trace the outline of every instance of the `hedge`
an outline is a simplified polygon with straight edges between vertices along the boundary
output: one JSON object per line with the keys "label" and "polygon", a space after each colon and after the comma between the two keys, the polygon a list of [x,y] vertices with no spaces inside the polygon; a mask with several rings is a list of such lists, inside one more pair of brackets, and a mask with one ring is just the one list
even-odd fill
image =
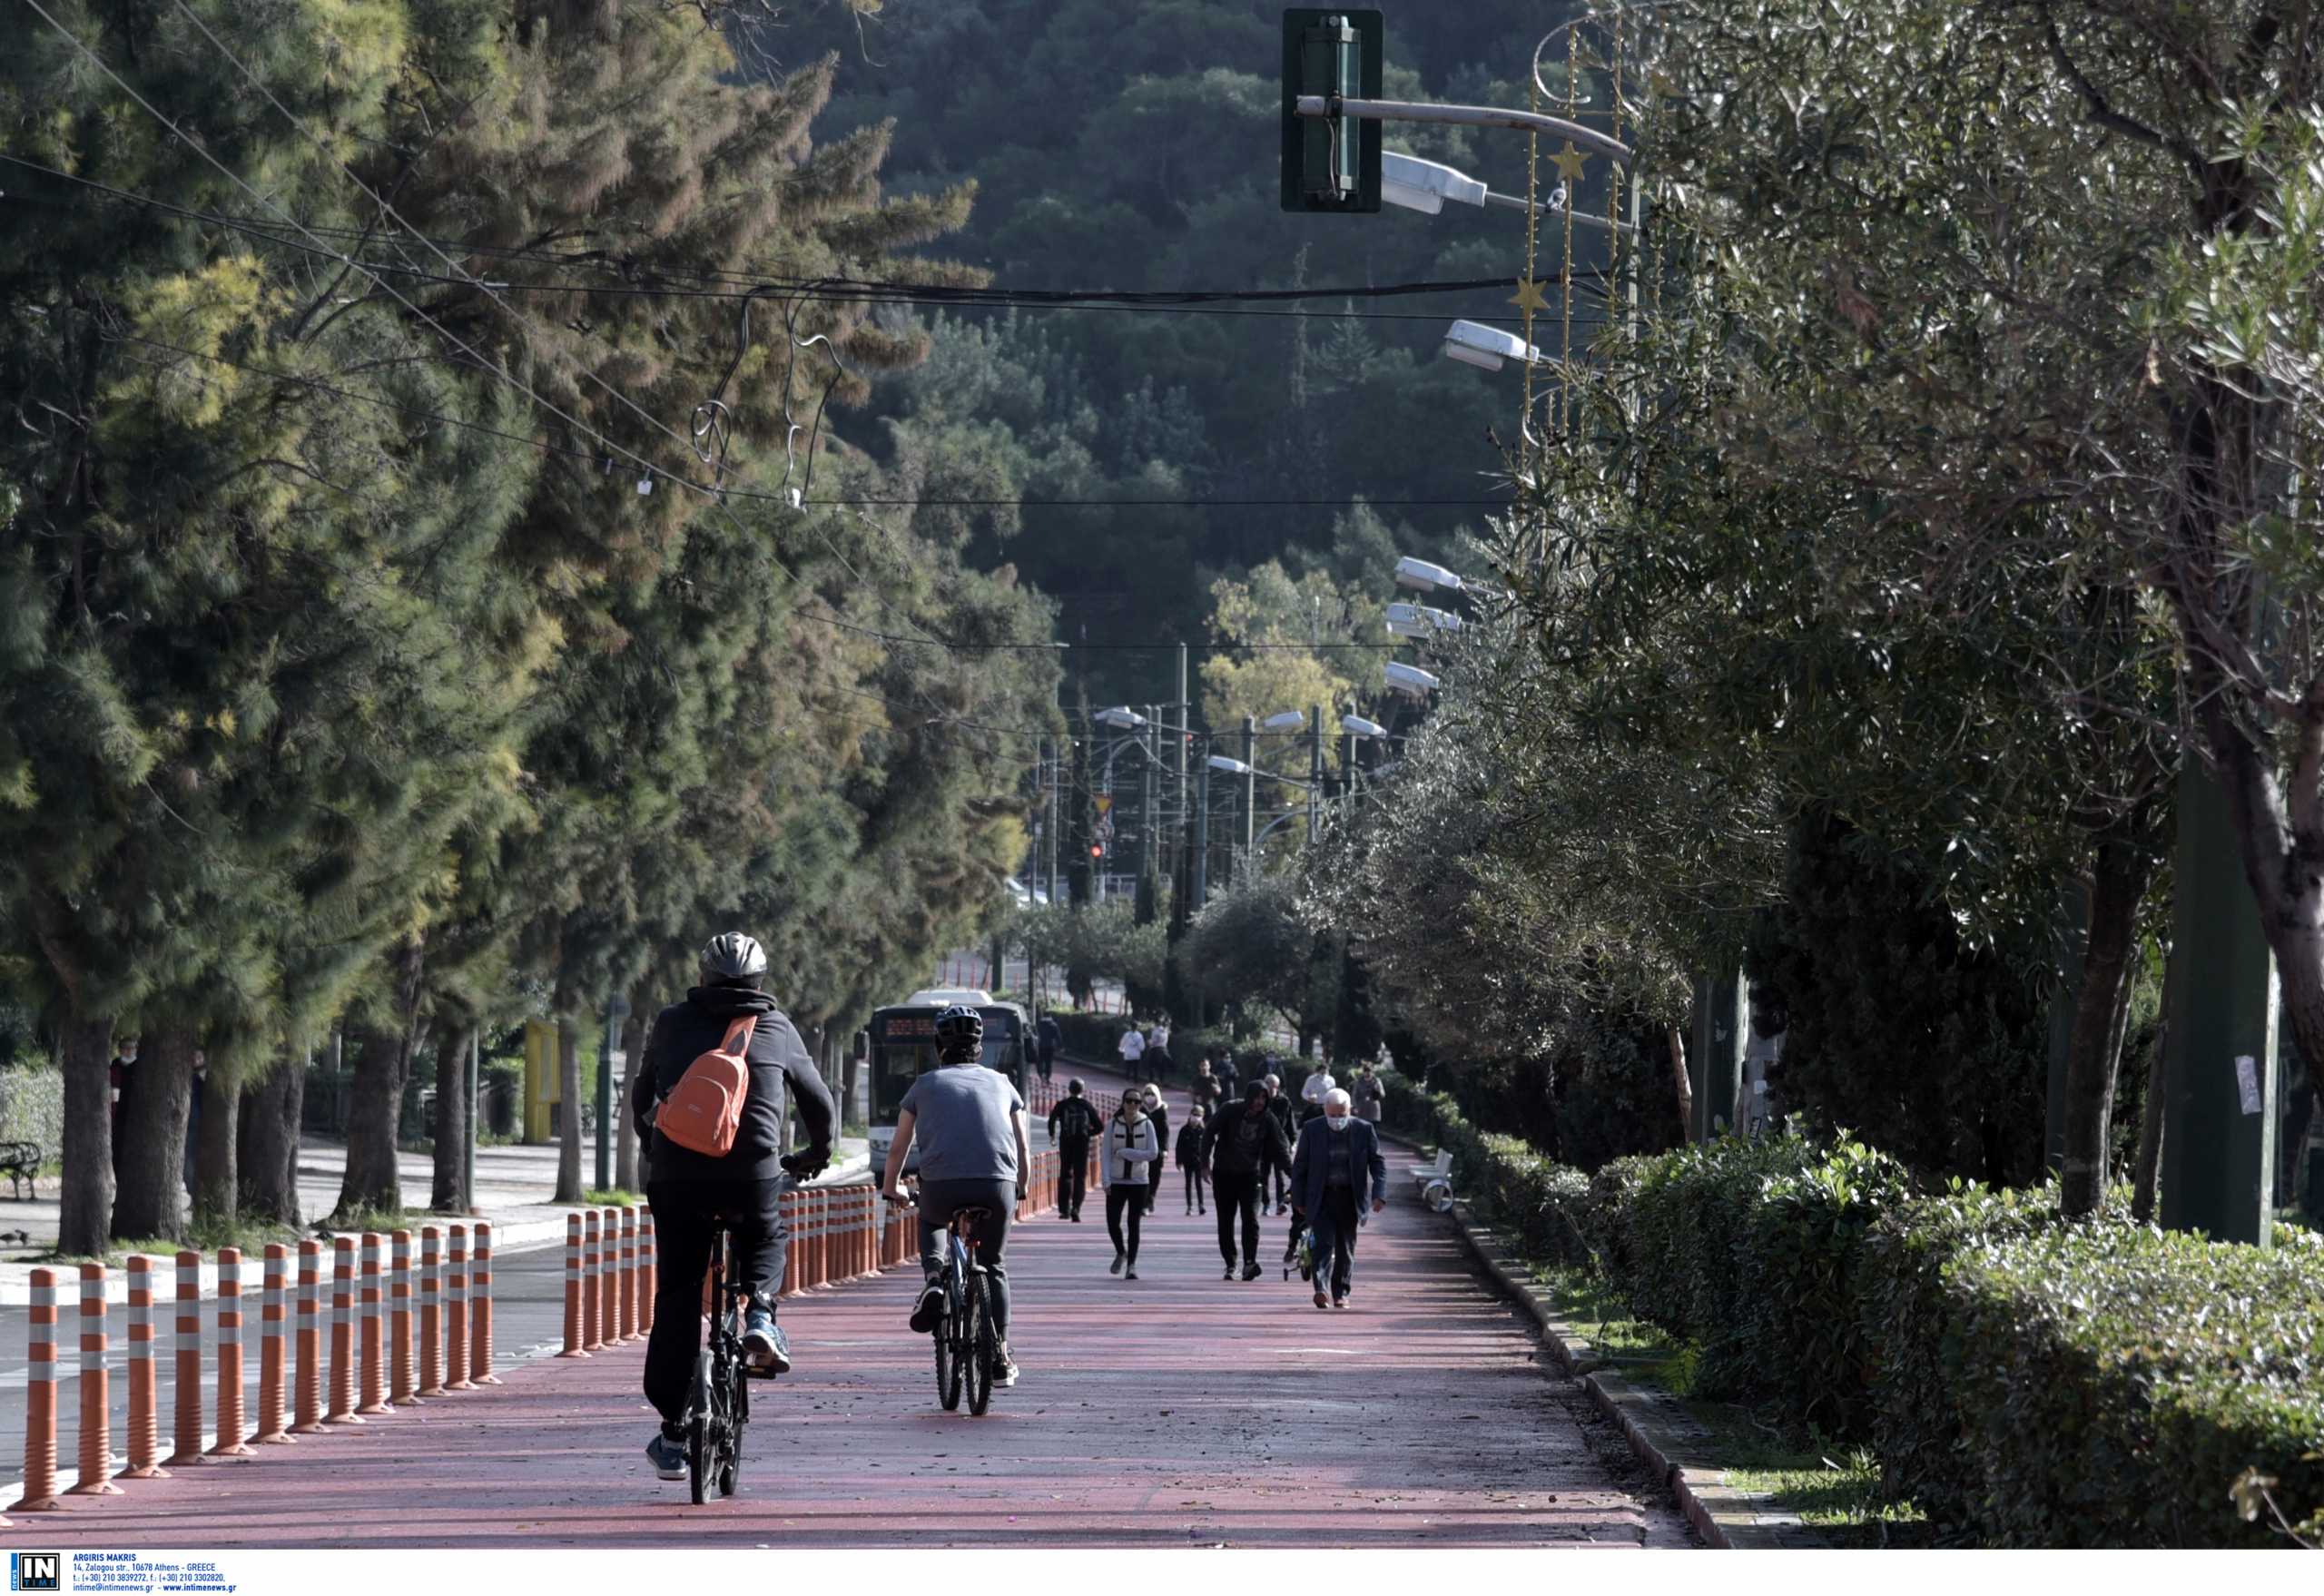
{"label": "hedge", "polygon": [[57,1161],[62,1156],[64,1112],[64,1078],[60,1071],[51,1069],[0,1069],[0,1141],[31,1141],[40,1146],[44,1163]]}
{"label": "hedge", "polygon": [[2268,1524],[2242,1518],[2231,1491],[2248,1471],[2265,1475],[2286,1516],[2324,1530],[2324,1237],[2284,1227],[2274,1253],[2134,1226],[2121,1213],[2069,1226],[2057,1217],[2055,1187],[2000,1193],[1962,1184],[1915,1197],[1901,1165],[1857,1141],[1730,1138],[1652,1158],[1618,1159],[1591,1176],[1552,1164],[1514,1139],[1480,1133],[1446,1098],[1408,1091],[1391,1097],[1391,1128],[1452,1150],[1456,1190],[1537,1262],[1597,1267],[1639,1316],[1694,1343],[1700,1353],[1692,1392],[1774,1402],[1796,1427],[1873,1445],[1888,1491],[1981,1541],[2011,1546],[2212,1546],[2283,1544]]}

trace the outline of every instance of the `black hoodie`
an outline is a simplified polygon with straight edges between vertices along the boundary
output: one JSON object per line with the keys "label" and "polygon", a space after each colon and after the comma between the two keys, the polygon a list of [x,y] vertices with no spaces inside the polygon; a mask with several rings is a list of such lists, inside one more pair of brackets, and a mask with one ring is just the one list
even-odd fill
{"label": "black hoodie", "polygon": [[811,1145],[828,1148],[833,1136],[834,1101],[792,1023],[763,992],[735,987],[696,987],[683,1002],[665,1008],[653,1021],[632,1092],[630,1108],[642,1139],[647,1137],[650,1113],[675,1087],[696,1058],[720,1046],[730,1020],[745,1013],[757,1016],[747,1053],[751,1081],[734,1148],[722,1158],[672,1145],[655,1129],[648,1152],[652,1180],[716,1181],[772,1178],[781,1174],[786,1083],[795,1096]]}

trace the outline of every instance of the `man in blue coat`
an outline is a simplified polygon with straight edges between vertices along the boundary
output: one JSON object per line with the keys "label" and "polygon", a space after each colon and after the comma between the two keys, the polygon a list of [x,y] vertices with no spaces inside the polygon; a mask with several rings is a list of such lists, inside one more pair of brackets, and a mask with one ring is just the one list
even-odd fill
{"label": "man in blue coat", "polygon": [[1291,1181],[1293,1206],[1314,1231],[1314,1303],[1315,1307],[1346,1307],[1362,1207],[1368,1190],[1373,1213],[1385,1210],[1387,1175],[1376,1132],[1369,1123],[1354,1118],[1350,1093],[1335,1088],[1324,1096],[1323,1115],[1302,1127],[1293,1159]]}

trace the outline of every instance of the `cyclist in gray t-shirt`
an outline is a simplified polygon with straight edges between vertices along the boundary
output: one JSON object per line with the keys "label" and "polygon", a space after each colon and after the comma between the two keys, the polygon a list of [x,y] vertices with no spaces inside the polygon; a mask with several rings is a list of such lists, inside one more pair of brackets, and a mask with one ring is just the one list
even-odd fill
{"label": "cyclist in gray t-shirt", "polygon": [[1013,1385],[1019,1374],[1008,1348],[1009,1297],[1003,1255],[1009,1219],[1027,1190],[1031,1161],[1023,1101],[1012,1081],[980,1065],[982,1018],[967,1005],[953,1005],[938,1016],[936,1026],[940,1068],[918,1078],[903,1098],[881,1184],[890,1200],[903,1200],[898,1183],[911,1147],[919,1144],[921,1251],[925,1287],[910,1321],[914,1332],[934,1332],[945,1310],[940,1277],[948,1227],[960,1208],[983,1208],[990,1216],[977,1223],[972,1239],[975,1259],[987,1272],[995,1333],[1000,1342],[991,1375],[995,1385]]}

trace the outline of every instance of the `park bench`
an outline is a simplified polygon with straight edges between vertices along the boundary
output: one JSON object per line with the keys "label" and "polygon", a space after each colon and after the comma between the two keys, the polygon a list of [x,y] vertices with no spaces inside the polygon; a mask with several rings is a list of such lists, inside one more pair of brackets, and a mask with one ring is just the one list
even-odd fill
{"label": "park bench", "polygon": [[0,1142],[0,1173],[5,1173],[11,1183],[13,1195],[21,1200],[25,1183],[34,1181],[43,1162],[42,1152],[38,1144],[28,1141]]}
{"label": "park bench", "polygon": [[1449,1150],[1440,1149],[1432,1164],[1407,1166],[1407,1174],[1413,1178],[1423,1200],[1440,1211],[1450,1207],[1452,1196],[1450,1182],[1452,1159]]}

